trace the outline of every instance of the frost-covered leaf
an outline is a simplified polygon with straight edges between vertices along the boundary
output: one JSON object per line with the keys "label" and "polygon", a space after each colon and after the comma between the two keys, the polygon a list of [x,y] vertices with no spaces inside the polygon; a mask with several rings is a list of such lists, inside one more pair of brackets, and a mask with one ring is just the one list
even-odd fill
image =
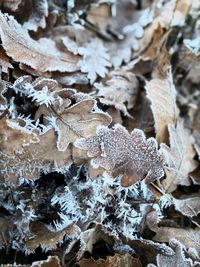
{"label": "frost-covered leaf", "polygon": [[[47,17],[48,13],[48,4],[47,0],[33,0],[32,2],[31,11],[31,15],[28,20],[28,21],[23,24],[23,27],[27,29],[27,30],[36,31],[37,31],[38,27],[45,28],[46,26],[46,22],[45,18]],[[29,7],[30,9],[30,6]]]}
{"label": "frost-covered leaf", "polygon": [[173,202],[174,205],[176,210],[180,212],[184,215],[189,217],[193,217],[198,215],[200,212],[200,198],[198,197],[189,197],[191,198],[179,199],[173,198],[172,202]]}
{"label": "frost-covered leaf", "polygon": [[176,124],[177,119],[179,114],[179,112],[178,108],[176,104],[176,91],[173,83],[171,70],[166,79],[153,79],[149,82],[147,82],[146,87],[147,96],[151,102],[151,107],[154,117],[155,122],[156,138],[158,142],[167,142],[168,138],[168,125],[171,124]]}
{"label": "frost-covered leaf", "polygon": [[[193,265],[191,260],[186,258],[184,254],[184,246],[179,242],[175,240],[174,240],[170,242],[170,244],[175,251],[174,255],[170,255],[168,256],[160,254],[157,255],[157,267],[189,267],[196,266],[194,265]],[[156,267],[154,264],[148,264],[148,267]]]}
{"label": "frost-covered leaf", "polygon": [[196,249],[197,252],[199,252],[200,242],[200,230],[198,229],[184,228],[164,227],[155,227],[155,229],[151,229],[156,232],[156,235],[152,239],[158,242],[169,242],[173,239],[175,239],[182,243],[187,249],[192,248]]}
{"label": "frost-covered leaf", "polygon": [[117,70],[109,73],[109,74],[106,81],[105,80],[105,85],[101,83],[95,83],[94,85],[98,90],[98,91],[97,95],[101,97],[101,96],[104,98],[100,98],[100,101],[104,104],[113,106],[124,113],[124,115],[128,115],[128,113],[127,109],[129,109],[133,108],[136,102],[138,90],[139,85],[136,77],[133,73],[126,71],[121,71]]}
{"label": "frost-covered leaf", "polygon": [[122,183],[125,187],[135,183],[146,176],[146,181],[153,181],[160,178],[164,175],[163,164],[163,159],[159,152],[158,152],[156,139],[152,138],[146,139],[142,130],[135,129],[129,134],[127,130],[123,127],[117,124],[114,129],[110,129],[106,127],[98,127],[96,136],[91,137],[79,139],[75,142],[75,146],[79,148],[87,151],[88,156],[93,158],[92,160],[92,164],[98,167],[103,167],[107,172],[113,176],[123,174]]}
{"label": "frost-covered leaf", "polygon": [[37,71],[43,72],[52,71],[68,72],[72,72],[78,69],[77,62],[78,64],[78,57],[66,52],[64,53],[59,51],[55,44],[51,39],[43,38],[36,41],[31,38],[26,30],[11,16],[0,13],[0,36],[2,41],[2,45],[6,52],[8,56],[17,62],[23,63]]}
{"label": "frost-covered leaf", "polygon": [[164,144],[161,144],[161,151],[167,165],[165,169],[166,173],[166,178],[162,183],[164,187],[168,192],[172,192],[176,189],[178,185],[190,185],[189,174],[191,172],[197,167],[197,162],[193,159],[195,155],[195,151],[193,147],[193,143],[194,141],[191,135],[190,136],[190,131],[183,126],[183,121],[178,121],[176,127],[173,125],[168,126],[170,142],[170,147]]}
{"label": "frost-covered leaf", "polygon": [[115,256],[110,256],[105,259],[106,260],[101,259],[97,260],[91,259],[83,259],[78,262],[77,263],[77,267],[89,267],[87,266],[94,267],[133,267],[142,267],[142,266],[139,260],[128,254],[123,255],[117,254],[113,255]]}
{"label": "frost-covered leaf", "polygon": [[84,47],[80,47],[78,50],[79,54],[83,56],[82,60],[80,60],[79,65],[81,69],[82,72],[87,73],[91,83],[93,83],[96,79],[98,74],[101,77],[105,77],[108,71],[107,67],[111,67],[110,58],[109,54],[107,53],[107,49],[104,47],[103,42],[99,39],[95,38],[86,43]]}
{"label": "frost-covered leaf", "polygon": [[168,256],[175,254],[174,253],[173,249],[169,246],[163,243],[155,242],[151,240],[143,239],[142,238],[138,239],[137,238],[134,240],[132,240],[128,242],[128,243],[140,257],[140,259],[144,266],[147,266],[148,263],[156,261],[155,260],[157,253]]}
{"label": "frost-covered leaf", "polygon": [[[72,163],[71,158],[71,153],[68,149],[65,153],[57,151],[56,144],[56,137],[54,132],[52,129],[40,135],[36,129],[29,130],[22,126],[20,124],[20,121],[7,119],[4,116],[1,120],[0,129],[1,139],[0,144],[0,148],[1,162],[0,160],[1,171],[0,173],[7,179],[11,179],[15,184],[18,177],[23,177],[27,179],[34,179],[39,178],[41,172],[47,172],[54,169],[56,167],[64,167],[68,166]],[[26,122],[26,120],[22,120],[21,122]]]}
{"label": "frost-covered leaf", "polygon": [[74,226],[67,227],[61,230],[62,231],[53,232],[48,229],[43,223],[37,222],[32,222],[30,226],[30,230],[33,236],[28,240],[25,242],[26,248],[29,253],[34,252],[36,248],[40,246],[46,251],[54,249],[56,249],[57,245],[62,243],[66,235],[72,234],[70,235],[72,236],[78,231],[78,227]]}
{"label": "frost-covered leaf", "polygon": [[148,8],[138,11],[136,9],[136,3],[131,1],[116,1],[116,8],[115,15],[112,21],[111,28],[118,38],[113,42],[109,42],[105,43],[106,47],[108,48],[111,59],[112,64],[115,68],[121,66],[123,62],[129,62],[132,56],[132,51],[138,51],[140,48],[139,40],[143,38],[144,32],[144,28],[151,23],[153,19],[151,10]]}

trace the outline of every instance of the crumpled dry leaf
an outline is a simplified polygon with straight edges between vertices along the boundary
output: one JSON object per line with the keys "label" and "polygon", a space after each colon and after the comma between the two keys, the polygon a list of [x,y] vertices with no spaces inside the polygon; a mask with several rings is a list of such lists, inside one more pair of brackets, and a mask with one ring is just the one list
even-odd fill
{"label": "crumpled dry leaf", "polygon": [[27,65],[36,70],[40,72],[54,71],[67,72],[72,72],[78,70],[78,66],[77,65],[79,57],[72,54],[66,52],[64,53],[58,50],[55,44],[52,40],[46,38],[42,38],[37,41],[33,40],[29,35],[26,29],[25,29],[11,16],[0,13],[0,36],[2,41],[2,45],[5,50],[7,55],[11,57],[14,61],[22,63]]}
{"label": "crumpled dry leaf", "polygon": [[128,71],[126,71],[116,70],[109,73],[105,82],[105,85],[101,83],[95,83],[94,85],[98,90],[97,96],[104,97],[99,100],[104,104],[113,106],[124,113],[124,115],[128,115],[129,114],[127,110],[133,108],[135,104],[137,97],[138,89],[139,85],[136,76],[132,73]]}
{"label": "crumpled dry leaf", "polygon": [[168,140],[168,125],[170,124],[174,125],[176,124],[179,113],[178,106],[177,108],[176,101],[176,91],[173,83],[171,70],[166,78],[167,79],[159,79],[157,78],[153,79],[149,82],[147,82],[146,87],[147,97],[150,99],[151,103],[151,107],[154,117],[155,122],[156,138],[159,143],[162,142],[167,142]]}
{"label": "crumpled dry leaf", "polygon": [[134,240],[130,240],[128,243],[134,250],[139,257],[140,261],[142,262],[143,266],[148,266],[146,265],[150,262],[154,262],[155,260],[155,258],[158,253],[160,254],[167,255],[165,256],[173,255],[173,249],[167,245],[163,243],[153,242],[155,241],[144,239],[136,239]]}
{"label": "crumpled dry leaf", "polygon": [[[197,267],[197,265],[193,265],[191,260],[186,258],[184,254],[184,247],[181,243],[176,240],[174,240],[170,242],[170,244],[174,249],[176,254],[167,256],[166,255],[158,254],[157,257],[157,267],[190,267],[195,266]],[[152,264],[148,264],[148,266],[146,267],[156,267],[156,265]]]}
{"label": "crumpled dry leaf", "polygon": [[65,151],[65,153],[58,151],[56,147],[56,137],[54,132],[52,129],[40,136],[37,132],[27,131],[24,127],[20,126],[17,121],[9,120],[5,116],[1,119],[0,130],[1,140],[0,144],[1,152],[0,150],[1,158],[0,164],[1,168],[1,174],[7,179],[11,179],[15,184],[18,177],[23,177],[29,179],[34,179],[39,178],[41,172],[53,170],[55,168],[64,167],[68,166],[72,163],[71,154],[70,150]]}
{"label": "crumpled dry leaf", "polygon": [[76,266],[83,267],[89,267],[87,266],[94,267],[142,267],[141,263],[140,263],[139,259],[137,259],[128,254],[123,255],[117,254],[113,255],[115,256],[110,256],[106,258],[106,260],[101,259],[97,260],[91,259],[83,259],[78,262],[77,262]]}
{"label": "crumpled dry leaf", "polygon": [[104,240],[107,244],[113,245],[114,243],[114,242],[113,238],[108,235],[107,234],[102,228],[101,225],[96,225],[95,227],[81,232],[80,237],[80,250],[79,250],[77,258],[80,259],[86,251],[92,253],[93,248],[95,243],[100,240]]}
{"label": "crumpled dry leaf", "polygon": [[33,222],[30,226],[30,230],[32,234],[31,239],[27,240],[25,243],[28,252],[34,252],[37,247],[41,246],[44,250],[48,251],[49,250],[56,249],[58,244],[62,242],[66,235],[74,235],[79,231],[77,226],[69,226],[58,232],[51,232],[43,223],[37,222]]}
{"label": "crumpled dry leaf", "polygon": [[200,212],[200,197],[196,196],[198,197],[191,197],[183,199],[179,199],[173,198],[172,202],[173,202],[174,205],[176,210],[180,212],[184,215],[189,217],[193,217],[198,215]]}
{"label": "crumpled dry leaf", "polygon": [[147,225],[152,231],[156,233],[154,237],[153,238],[154,241],[161,242],[165,242],[170,243],[171,240],[175,239],[182,243],[187,249],[192,248],[196,250],[197,252],[199,251],[200,243],[199,241],[200,231],[198,228],[194,229],[190,228],[183,228],[162,226],[158,227],[158,219],[157,212],[154,210],[148,214],[146,218],[147,222]]}
{"label": "crumpled dry leaf", "polygon": [[196,249],[197,252],[199,252],[200,242],[200,230],[198,229],[184,228],[164,227],[154,227],[150,230],[152,230],[156,232],[156,234],[153,238],[154,241],[161,242],[170,242],[170,240],[175,239],[181,242],[187,249],[192,248]]}
{"label": "crumpled dry leaf", "polygon": [[191,182],[189,178],[189,173],[193,171],[197,167],[197,163],[194,159],[195,153],[193,146],[194,141],[191,135],[190,136],[190,131],[183,126],[183,121],[178,121],[176,127],[172,125],[168,126],[170,142],[170,147],[164,144],[161,144],[161,152],[164,158],[167,165],[165,169],[166,175],[166,179],[163,180],[162,184],[164,188],[168,192],[172,192],[176,189],[178,185],[190,185]]}
{"label": "crumpled dry leaf", "polygon": [[163,159],[157,149],[157,141],[153,138],[146,139],[142,130],[135,129],[129,134],[127,130],[123,127],[119,125],[116,125],[113,130],[105,127],[98,127],[96,136],[85,138],[79,139],[75,142],[75,146],[79,148],[87,151],[88,156],[93,158],[92,161],[93,166],[102,167],[106,170],[109,175],[116,176],[122,174],[122,183],[125,187],[135,183],[146,176],[146,181],[153,181],[160,178],[164,175],[163,164]]}

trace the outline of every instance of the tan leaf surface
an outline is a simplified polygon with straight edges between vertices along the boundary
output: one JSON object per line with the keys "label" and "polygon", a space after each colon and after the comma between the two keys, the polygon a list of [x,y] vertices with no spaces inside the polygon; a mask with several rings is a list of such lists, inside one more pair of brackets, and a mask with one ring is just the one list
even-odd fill
{"label": "tan leaf surface", "polygon": [[26,241],[26,246],[29,252],[30,251],[34,252],[36,248],[40,246],[46,250],[49,250],[56,249],[57,245],[60,243],[62,243],[62,241],[65,235],[70,234],[72,235],[75,234],[78,228],[75,226],[70,226],[60,231],[56,232],[51,232],[43,223],[37,222],[35,222],[31,224],[30,227],[31,232],[34,236],[30,239]]}
{"label": "tan leaf surface", "polygon": [[6,178],[10,179],[15,183],[20,176],[28,179],[32,179],[39,178],[40,172],[47,171],[56,167],[61,167],[67,166],[71,164],[71,153],[68,149],[65,153],[57,151],[56,144],[56,137],[54,131],[50,130],[44,134],[40,135],[36,132],[34,133],[26,130],[15,121],[7,120],[6,117],[1,119],[0,130],[0,148],[1,162],[0,160],[1,174]]}
{"label": "tan leaf surface", "polygon": [[9,67],[11,69],[13,69],[13,67],[11,63],[10,64],[9,59],[2,48],[1,46],[0,49],[0,65],[3,73],[7,73],[8,75],[8,71]]}
{"label": "tan leaf surface", "polygon": [[176,91],[173,83],[171,70],[166,79],[153,79],[149,82],[147,82],[146,87],[147,96],[151,102],[151,107],[154,117],[155,122],[156,138],[159,143],[162,142],[167,142],[168,138],[168,128],[167,128],[169,124],[176,124],[177,119],[179,114],[179,112],[178,108],[176,104]]}
{"label": "tan leaf surface", "polygon": [[173,192],[177,187],[177,185],[190,185],[189,173],[193,171],[197,166],[197,162],[193,159],[196,153],[193,147],[193,139],[191,135],[190,136],[190,131],[183,126],[183,121],[178,121],[176,127],[172,125],[168,126],[170,142],[170,147],[164,144],[161,144],[161,152],[164,158],[167,165],[165,169],[166,173],[166,179],[163,180],[163,185],[164,189],[168,192]]}
{"label": "tan leaf surface", "polygon": [[108,77],[105,83],[105,85],[101,83],[95,83],[95,87],[99,90],[97,95],[104,98],[100,98],[100,101],[104,104],[113,106],[124,113],[124,115],[128,115],[129,114],[127,110],[133,108],[137,98],[138,89],[139,85],[136,76],[132,73],[128,71],[126,71],[116,70],[109,73]]}
{"label": "tan leaf surface", "polygon": [[200,197],[192,197],[188,198],[182,199],[177,199],[173,198],[173,203],[175,207],[176,210],[180,212],[184,215],[189,217],[193,217],[198,215],[200,212]]}
{"label": "tan leaf surface", "polygon": [[[177,241],[173,240],[173,242],[170,242],[170,245],[174,248],[175,252],[174,255],[166,255],[158,254],[156,259],[157,261],[157,267],[189,267],[195,266],[197,267],[197,265],[193,265],[191,261],[192,260],[186,259],[186,258],[184,254],[184,246]],[[154,264],[148,264],[148,266],[146,267],[156,267]]]}
{"label": "tan leaf surface", "polygon": [[42,72],[53,71],[68,72],[72,72],[78,69],[77,65],[78,57],[70,53],[66,53],[60,52],[57,48],[55,44],[52,40],[46,38],[42,38],[37,41],[33,40],[29,35],[26,29],[25,29],[11,16],[0,13],[0,34],[2,42],[2,45],[6,52],[14,61],[19,62],[25,64],[38,71]]}
{"label": "tan leaf surface", "polygon": [[77,138],[84,137],[88,137],[94,135],[98,126],[103,125],[109,125],[111,121],[110,116],[105,113],[98,111],[95,107],[95,100],[84,100],[68,108],[62,113],[60,117],[58,117],[56,122],[58,129],[58,137],[57,146],[59,151],[65,151],[70,143],[73,143]]}
{"label": "tan leaf surface", "polygon": [[78,262],[77,263],[77,267],[89,267],[87,266],[94,267],[142,267],[141,263],[140,263],[139,259],[137,259],[128,254],[123,255],[117,254],[113,255],[115,256],[110,256],[106,258],[106,260],[101,259],[97,260],[89,259],[83,259]]}
{"label": "tan leaf surface", "polygon": [[129,134],[127,130],[123,127],[117,124],[114,129],[110,129],[105,127],[98,127],[96,136],[91,137],[79,139],[75,142],[75,146],[79,148],[87,151],[88,156],[93,158],[92,162],[94,166],[103,167],[111,176],[123,175],[122,182],[123,186],[128,186],[132,184],[145,177],[148,181],[152,181],[158,179],[164,175],[163,166],[163,160],[157,149],[157,144],[155,139],[153,138],[146,139],[142,130],[135,129]]}
{"label": "tan leaf surface", "polygon": [[153,229],[152,230],[156,232],[156,235],[152,239],[158,242],[170,242],[170,240],[175,239],[179,241],[183,244],[184,244],[186,248],[195,248],[198,252],[200,248],[200,230],[198,229],[184,228],[164,227],[156,227]]}
{"label": "tan leaf surface", "polygon": [[102,33],[106,34],[106,31],[108,27],[111,23],[111,7],[107,4],[100,4],[102,5],[95,6],[91,8],[87,14],[87,21],[88,21],[92,24],[96,26]]}

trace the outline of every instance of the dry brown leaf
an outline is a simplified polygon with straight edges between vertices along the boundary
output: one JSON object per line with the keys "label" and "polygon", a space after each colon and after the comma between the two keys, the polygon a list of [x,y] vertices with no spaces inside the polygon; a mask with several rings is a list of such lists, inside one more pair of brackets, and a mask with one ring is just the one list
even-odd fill
{"label": "dry brown leaf", "polygon": [[133,108],[136,102],[138,91],[139,84],[135,75],[132,73],[128,71],[115,70],[115,71],[110,72],[105,83],[105,85],[101,83],[95,83],[95,87],[99,90],[97,94],[97,96],[102,97],[104,97],[99,100],[104,104],[113,106],[124,113],[124,115],[128,115],[129,114],[127,110]]}
{"label": "dry brown leaf", "polygon": [[104,168],[110,175],[115,176],[119,175],[123,175],[122,179],[122,183],[125,187],[135,183],[146,176],[146,181],[152,181],[160,178],[164,175],[163,166],[163,160],[157,149],[157,141],[153,138],[146,139],[142,130],[135,129],[129,134],[127,130],[123,127],[119,125],[116,125],[113,130],[106,127],[99,127],[97,130],[97,135],[92,137],[85,138],[79,139],[75,142],[75,146],[79,148],[87,151],[88,156],[93,158],[91,163],[95,166]]}
{"label": "dry brown leaf", "polygon": [[141,262],[137,259],[128,254],[123,255],[117,254],[113,255],[115,256],[110,256],[106,258],[106,260],[101,259],[97,260],[89,259],[83,259],[78,262],[77,262],[76,266],[83,267],[123,267],[142,267]]}
{"label": "dry brown leaf", "polygon": [[8,56],[10,56],[14,61],[22,63],[27,65],[36,70],[40,72],[54,71],[67,72],[72,72],[78,70],[77,64],[79,57],[67,52],[63,53],[58,50],[55,44],[52,40],[46,38],[42,38],[36,41],[31,38],[26,30],[11,16],[0,13],[0,34],[2,45]]}
{"label": "dry brown leaf", "polygon": [[53,170],[55,168],[60,168],[68,166],[72,163],[70,150],[65,151],[65,153],[58,151],[56,147],[56,137],[54,132],[52,129],[40,136],[37,132],[32,132],[24,129],[17,121],[9,120],[4,116],[1,120],[0,129],[0,134],[1,138],[0,143],[0,150],[1,159],[0,163],[1,169],[1,173],[5,178],[10,179],[15,183],[19,177],[23,177],[29,179],[34,179],[39,178],[41,172]]}
{"label": "dry brown leaf", "polygon": [[93,100],[84,100],[66,109],[57,119],[56,123],[57,127],[56,127],[58,135],[57,147],[59,151],[65,151],[70,143],[74,143],[77,138],[93,136],[96,132],[97,127],[101,125],[109,125],[111,121],[111,117],[107,114],[102,112],[95,108],[96,102]]}
{"label": "dry brown leaf", "polygon": [[200,197],[189,197],[191,198],[179,199],[173,198],[172,202],[173,202],[174,205],[176,210],[180,212],[184,215],[189,217],[193,217],[198,215],[200,212]]}
{"label": "dry brown leaf", "polygon": [[[170,242],[170,244],[173,248],[175,251],[174,255],[166,255],[158,254],[157,257],[157,267],[190,267],[194,266],[191,260],[187,259],[186,258],[184,254],[184,247],[182,244],[175,240],[172,241],[174,242]],[[156,265],[152,264],[148,264],[148,266],[146,267],[156,267]],[[196,265],[195,265],[196,267],[198,266]]]}
{"label": "dry brown leaf", "polygon": [[166,175],[166,179],[162,183],[164,189],[168,192],[172,192],[176,189],[178,185],[184,185],[188,186],[191,182],[189,178],[189,173],[193,171],[198,166],[197,162],[193,159],[196,153],[193,147],[194,141],[190,133],[190,131],[183,126],[183,121],[178,121],[176,127],[172,125],[168,126],[170,141],[170,147],[164,144],[161,144],[161,152],[164,158],[167,165],[165,169]]}
{"label": "dry brown leaf", "polygon": [[60,231],[56,232],[51,232],[43,223],[37,222],[33,222],[30,226],[30,230],[33,235],[30,239],[25,242],[27,250],[30,252],[34,252],[37,247],[41,246],[44,250],[49,250],[56,249],[58,244],[63,242],[62,241],[66,235],[71,235],[75,234],[78,230],[78,227],[74,226],[70,226]]}
{"label": "dry brown leaf", "polygon": [[171,71],[167,75],[166,79],[153,79],[149,82],[147,82],[146,87],[147,96],[151,102],[151,107],[154,117],[156,134],[156,138],[159,143],[162,142],[167,142],[168,140],[168,130],[167,128],[169,124],[176,124],[179,113],[178,106],[177,108],[176,101],[176,91],[173,83]]}
{"label": "dry brown leaf", "polygon": [[152,37],[151,43],[149,45],[146,50],[142,53],[141,58],[144,60],[151,59],[152,61],[155,57],[158,50],[158,45],[164,33],[164,29],[162,28],[160,24],[159,23],[157,28],[156,28]]}
{"label": "dry brown leaf", "polygon": [[163,243],[153,242],[155,241],[144,239],[134,239],[136,240],[132,240],[128,241],[128,244],[133,248],[137,255],[139,255],[139,259],[141,260],[142,264],[142,266],[148,266],[146,265],[150,262],[154,262],[157,254],[162,254],[167,256],[172,255],[174,254],[172,248]]}
{"label": "dry brown leaf", "polygon": [[199,251],[200,247],[200,231],[199,229],[183,228],[163,227],[155,227],[151,229],[157,234],[152,239],[158,242],[169,242],[173,239],[175,239],[181,242],[187,248],[193,248]]}
{"label": "dry brown leaf", "polygon": [[88,11],[87,16],[87,21],[96,26],[100,31],[102,33],[106,35],[107,35],[106,30],[107,32],[108,27],[111,23],[111,6],[107,4],[102,4],[93,7]]}
{"label": "dry brown leaf", "polygon": [[134,58],[138,56],[144,51],[148,48],[149,44],[153,41],[154,34],[157,33],[158,30],[160,26],[165,29],[169,29],[172,26],[179,26],[184,24],[186,18],[189,11],[191,7],[192,0],[169,0],[171,1],[166,1],[162,8],[159,10],[157,15],[154,19],[152,23],[144,30],[144,34],[142,38],[138,40],[138,44],[139,48],[138,50],[133,52],[132,58]]}
{"label": "dry brown leaf", "polygon": [[[148,214],[146,218],[147,222],[147,226],[154,232],[157,234],[153,237],[154,242],[155,241],[160,242],[170,243],[171,240],[175,239],[182,243],[187,248],[194,248],[198,253],[200,246],[200,229],[196,228],[197,229],[187,228],[179,228],[162,226],[160,227],[156,224],[158,224],[158,219],[157,212],[154,210]],[[185,209],[186,214],[188,215],[188,211],[189,210]]]}
{"label": "dry brown leaf", "polygon": [[80,235],[80,250],[79,250],[77,258],[80,259],[86,251],[92,253],[93,250],[94,244],[100,240],[104,240],[103,241],[111,246],[115,245],[114,244],[114,239],[111,237],[103,230],[101,224],[97,225],[93,228],[83,231]]}
{"label": "dry brown leaf", "polygon": [[7,73],[8,74],[9,69],[13,69],[13,67],[11,63],[10,64],[9,59],[2,48],[1,46],[0,48],[0,66],[2,70],[3,73]]}

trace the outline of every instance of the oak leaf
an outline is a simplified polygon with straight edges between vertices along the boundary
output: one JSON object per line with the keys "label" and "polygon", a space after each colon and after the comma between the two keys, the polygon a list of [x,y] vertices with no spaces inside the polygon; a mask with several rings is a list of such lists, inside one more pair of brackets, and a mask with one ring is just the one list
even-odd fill
{"label": "oak leaf", "polygon": [[14,61],[22,63],[27,65],[34,69],[40,72],[54,71],[67,72],[71,72],[75,71],[79,69],[77,65],[78,61],[78,57],[70,53],[64,53],[58,50],[55,44],[51,39],[43,38],[36,41],[32,39],[29,35],[27,30],[22,27],[13,17],[0,13],[0,34],[2,45],[8,56],[10,56]]}
{"label": "oak leaf", "polygon": [[79,54],[83,56],[82,60],[80,60],[79,65],[81,69],[82,72],[87,73],[89,79],[92,84],[96,79],[98,74],[101,77],[105,77],[108,71],[107,67],[111,67],[110,58],[109,54],[107,53],[107,49],[104,47],[103,42],[99,39],[96,38],[91,40],[82,47],[81,46],[78,50]]}
{"label": "oak leaf", "polygon": [[146,181],[153,181],[160,178],[164,175],[163,164],[163,159],[159,152],[157,148],[157,141],[153,138],[146,139],[144,134],[142,130],[135,129],[129,134],[127,130],[123,127],[119,125],[116,125],[113,130],[106,127],[98,127],[96,136],[91,137],[79,139],[75,142],[75,146],[79,148],[87,151],[88,156],[93,158],[91,163],[95,166],[104,168],[107,172],[113,176],[123,174],[122,183],[125,187],[135,183],[146,176]]}
{"label": "oak leaf", "polygon": [[65,151],[70,143],[74,143],[77,138],[93,136],[95,133],[98,126],[103,125],[110,125],[111,119],[109,115],[98,110],[95,106],[95,100],[84,100],[66,109],[56,121],[56,130],[58,135],[57,146],[59,151]]}

